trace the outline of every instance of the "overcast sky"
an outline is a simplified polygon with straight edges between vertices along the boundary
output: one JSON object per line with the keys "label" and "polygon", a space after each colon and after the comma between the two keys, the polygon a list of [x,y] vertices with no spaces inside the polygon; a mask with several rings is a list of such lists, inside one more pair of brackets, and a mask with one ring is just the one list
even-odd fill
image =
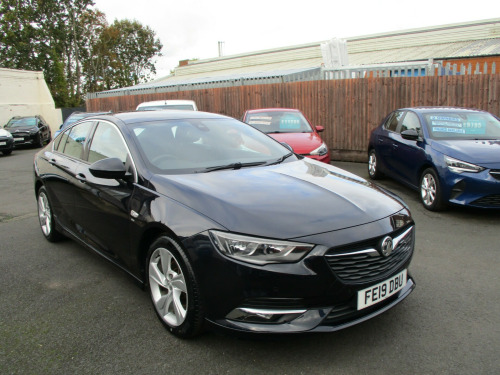
{"label": "overcast sky", "polygon": [[181,60],[197,58],[204,59],[218,56],[218,41],[224,41],[224,55],[229,55],[279,47],[323,41],[335,38],[343,38],[387,32],[495,18],[500,17],[500,7],[497,0],[476,0],[467,3],[432,0],[409,1],[405,0],[369,0],[347,1],[323,0],[252,0],[248,1],[228,0],[144,0],[140,1],[120,0],[94,0],[96,8],[104,12],[110,24],[116,19],[134,19],[153,29],[163,44],[162,56],[157,63],[157,76],[167,75]]}

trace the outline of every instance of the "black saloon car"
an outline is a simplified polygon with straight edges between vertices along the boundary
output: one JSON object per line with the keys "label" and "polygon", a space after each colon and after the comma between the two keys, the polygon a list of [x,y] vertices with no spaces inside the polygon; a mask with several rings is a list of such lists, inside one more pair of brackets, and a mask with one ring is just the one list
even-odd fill
{"label": "black saloon car", "polygon": [[327,332],[347,327],[382,313],[407,297],[415,285],[408,269],[414,248],[415,226],[407,206],[396,196],[357,176],[332,166],[296,155],[276,141],[248,125],[224,116],[200,112],[172,111],[153,111],[97,116],[70,126],[35,156],[34,179],[41,230],[48,241],[56,241],[63,235],[70,237],[114,263],[148,288],[157,315],[169,331],[180,337],[194,337],[206,325],[242,332],[264,333]]}
{"label": "black saloon car", "polygon": [[32,145],[41,147],[52,140],[50,127],[40,114],[35,116],[16,116],[10,119],[4,128],[10,132],[14,138],[14,147],[22,145]]}

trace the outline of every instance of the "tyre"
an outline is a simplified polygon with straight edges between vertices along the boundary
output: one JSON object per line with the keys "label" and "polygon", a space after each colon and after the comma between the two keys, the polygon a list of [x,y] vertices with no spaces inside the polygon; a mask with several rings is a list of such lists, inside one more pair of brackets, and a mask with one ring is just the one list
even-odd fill
{"label": "tyre", "polygon": [[47,194],[46,189],[42,186],[38,192],[37,203],[38,201],[38,214],[40,226],[43,234],[46,239],[51,242],[56,242],[60,240],[63,236],[56,228],[53,213]]}
{"label": "tyre", "polygon": [[441,195],[442,193],[439,180],[436,173],[433,169],[429,168],[422,173],[420,180],[420,196],[423,206],[427,209],[431,211],[439,211],[444,209],[444,204],[443,204]]}
{"label": "tyre", "polygon": [[8,150],[4,150],[2,151],[3,155],[4,155],[6,156],[11,154],[12,153],[12,149]]}
{"label": "tyre", "polygon": [[43,139],[41,134],[39,134],[37,142],[37,146],[40,148],[42,148],[44,145]]}
{"label": "tyre", "polygon": [[201,333],[203,329],[204,318],[199,289],[193,269],[186,254],[177,241],[167,236],[162,236],[151,245],[147,262],[147,278],[151,299],[157,315],[161,321],[170,332],[181,338],[191,338]]}
{"label": "tyre", "polygon": [[379,171],[377,161],[375,150],[371,149],[369,153],[368,168],[369,177],[374,180],[382,178],[383,174]]}

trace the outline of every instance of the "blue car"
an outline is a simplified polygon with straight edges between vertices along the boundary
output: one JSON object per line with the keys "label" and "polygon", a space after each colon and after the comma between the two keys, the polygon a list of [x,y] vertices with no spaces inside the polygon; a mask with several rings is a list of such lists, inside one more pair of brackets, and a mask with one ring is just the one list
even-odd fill
{"label": "blue car", "polygon": [[421,200],[424,207],[432,211],[442,210],[449,204],[453,204],[494,209],[500,209],[500,122],[497,117],[485,111],[457,108],[432,107],[398,109],[390,114],[371,134],[368,150],[368,170],[370,178],[377,179],[386,175],[420,192]]}
{"label": "blue car", "polygon": [[106,114],[111,112],[82,112],[76,111],[69,115],[67,118],[56,132],[54,136],[54,138],[65,129],[72,124],[85,118],[90,117],[96,115]]}

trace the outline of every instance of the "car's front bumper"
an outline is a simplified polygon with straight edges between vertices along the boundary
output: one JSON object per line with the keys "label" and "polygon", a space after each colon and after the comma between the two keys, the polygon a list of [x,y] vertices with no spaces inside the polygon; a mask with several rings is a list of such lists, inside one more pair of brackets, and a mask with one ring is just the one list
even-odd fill
{"label": "car's front bumper", "polygon": [[[413,278],[407,273],[406,284],[395,294],[369,307],[358,309],[358,292],[378,284],[408,269],[413,252],[415,236],[413,224],[402,229],[386,231],[392,219],[386,218],[383,223],[377,222],[341,231],[313,236],[306,242],[319,244],[304,259],[296,263],[271,264],[259,266],[236,261],[220,254],[212,244],[206,232],[183,241],[193,261],[200,288],[207,320],[215,326],[241,332],[264,333],[292,333],[339,330],[371,318],[394,306],[408,296],[415,286]],[[399,248],[392,253],[390,257],[371,260],[352,258],[342,259],[348,264],[353,261],[355,265],[344,273],[337,271],[345,265],[334,265],[327,257],[360,252],[360,248],[372,248],[388,234],[394,237],[412,227],[406,239],[404,252]],[[341,238],[347,239],[358,235],[357,241],[342,242]],[[327,245],[332,237],[338,243]],[[356,267],[360,267],[358,280]]]}
{"label": "car's front bumper", "polygon": [[14,140],[14,147],[21,146],[30,145],[34,145],[40,142],[39,141],[40,134],[38,133],[22,132],[23,133],[18,132],[20,133],[15,133],[13,134]]}
{"label": "car's front bumper", "polygon": [[483,208],[500,209],[500,164],[496,169],[486,169],[478,173],[462,173],[460,174],[447,171],[445,177],[446,185],[446,193],[448,197],[448,201],[453,204]]}
{"label": "car's front bumper", "polygon": [[12,150],[13,148],[14,141],[13,138],[1,137],[0,138],[0,151],[3,151]]}
{"label": "car's front bumper", "polygon": [[329,152],[326,154],[321,156],[317,155],[311,155],[309,154],[305,155],[301,155],[315,160],[329,164],[330,164],[331,160],[330,154]]}
{"label": "car's front bumper", "polygon": [[415,287],[415,283],[412,277],[409,276],[406,284],[402,290],[396,294],[374,306],[365,310],[358,311],[354,306],[350,306],[350,304],[329,306],[320,308],[298,309],[257,309],[239,308],[250,315],[256,315],[265,316],[274,315],[278,322],[274,323],[248,323],[243,320],[226,319],[210,322],[215,326],[239,332],[268,333],[267,334],[317,332],[331,332],[340,330],[355,325],[372,318],[388,310],[396,305],[404,299],[412,292]]}

